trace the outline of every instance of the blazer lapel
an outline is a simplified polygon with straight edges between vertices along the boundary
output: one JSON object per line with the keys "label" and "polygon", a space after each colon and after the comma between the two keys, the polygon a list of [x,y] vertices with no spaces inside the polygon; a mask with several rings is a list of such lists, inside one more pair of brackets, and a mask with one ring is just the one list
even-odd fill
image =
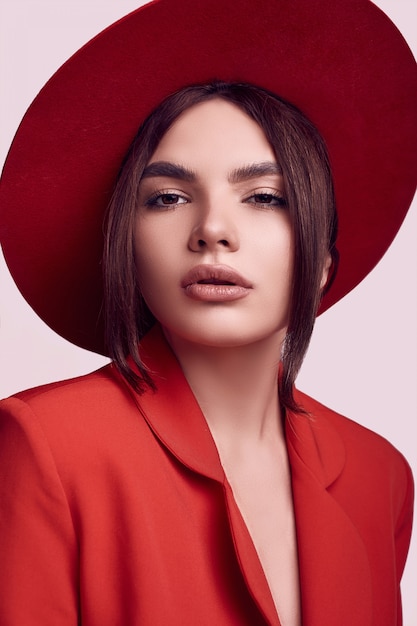
{"label": "blazer lapel", "polygon": [[357,530],[352,523],[348,515],[330,493],[328,488],[342,474],[345,461],[345,451],[342,439],[325,417],[289,414],[287,418],[287,444],[292,473],[293,496],[296,521],[303,617],[303,623],[309,626],[335,625],[340,626],[368,626],[371,622],[371,584],[370,569],[365,547]]}

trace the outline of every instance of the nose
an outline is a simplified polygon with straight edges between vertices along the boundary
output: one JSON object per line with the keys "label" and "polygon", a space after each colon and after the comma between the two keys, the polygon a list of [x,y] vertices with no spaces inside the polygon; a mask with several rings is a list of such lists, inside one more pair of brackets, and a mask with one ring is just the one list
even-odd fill
{"label": "nose", "polygon": [[204,207],[198,217],[198,220],[191,232],[188,245],[191,250],[196,252],[213,251],[218,251],[220,250],[233,252],[239,249],[239,240],[236,223],[230,214],[219,202],[217,207],[211,206]]}

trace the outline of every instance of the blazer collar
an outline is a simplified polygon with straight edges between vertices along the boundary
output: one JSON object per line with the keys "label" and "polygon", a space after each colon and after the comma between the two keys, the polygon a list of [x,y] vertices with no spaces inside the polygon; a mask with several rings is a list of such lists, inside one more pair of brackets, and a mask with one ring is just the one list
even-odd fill
{"label": "blazer collar", "polygon": [[[343,472],[346,461],[345,447],[341,436],[326,417],[326,409],[298,392],[298,398],[311,415],[288,414],[286,422],[286,440],[292,475],[292,486],[296,521],[303,617],[303,622],[311,626],[320,626],[324,623],[342,626],[368,626],[371,622],[371,604],[370,571],[365,548],[358,532],[342,505],[330,493],[332,486]],[[174,355],[164,337],[161,329],[157,324],[141,342],[141,356],[151,372],[157,386],[157,393],[147,393],[137,398],[138,407],[157,437],[186,467],[228,486],[215,444],[205,419]],[[231,500],[231,491],[226,488],[229,510],[234,511],[230,518],[232,530],[243,573],[252,592],[270,624],[278,624],[269,591],[253,545],[239,512]]]}
{"label": "blazer collar", "polygon": [[217,481],[223,482],[225,477],[218,453],[206,421],[175,356],[167,342],[159,325],[155,325],[142,341],[140,347],[141,358],[148,368],[157,387],[157,393],[150,392],[137,397],[137,403],[147,422],[163,444],[187,467]]}
{"label": "blazer collar", "polygon": [[324,416],[312,411],[311,399],[297,391],[295,397],[300,404],[306,408],[308,415],[288,412],[286,418],[286,433],[287,447],[294,451],[290,458],[293,463],[300,464],[306,467],[315,477],[318,482],[325,488],[329,487],[338,477],[343,470],[346,458],[345,448],[342,438],[332,425]]}

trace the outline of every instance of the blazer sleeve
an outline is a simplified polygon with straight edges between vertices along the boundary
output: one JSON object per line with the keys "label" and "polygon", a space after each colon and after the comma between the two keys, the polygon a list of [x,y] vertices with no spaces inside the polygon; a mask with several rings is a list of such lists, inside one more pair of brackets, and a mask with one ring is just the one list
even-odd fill
{"label": "blazer sleeve", "polygon": [[76,626],[78,609],[77,590],[77,544],[69,508],[53,457],[44,434],[30,407],[16,397],[0,402],[0,612],[2,626]]}
{"label": "blazer sleeve", "polygon": [[405,470],[405,495],[402,508],[398,517],[395,528],[395,537],[396,565],[398,584],[398,604],[397,625],[401,626],[403,622],[402,617],[402,608],[400,588],[400,582],[405,566],[410,543],[412,529],[414,496],[414,484],[411,469],[406,460],[403,459]]}

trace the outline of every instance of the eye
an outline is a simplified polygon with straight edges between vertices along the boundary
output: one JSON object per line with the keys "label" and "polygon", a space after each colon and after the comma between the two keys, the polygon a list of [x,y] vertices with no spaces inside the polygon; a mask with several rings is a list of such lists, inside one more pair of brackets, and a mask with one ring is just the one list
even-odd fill
{"label": "eye", "polygon": [[184,204],[190,201],[180,194],[168,191],[164,191],[162,192],[157,192],[150,197],[145,203],[146,206],[161,208],[167,208],[174,207],[180,204]]}
{"label": "eye", "polygon": [[274,207],[286,207],[287,203],[285,199],[281,193],[277,191],[259,191],[246,198],[245,201],[247,203],[253,204],[263,208]]}

